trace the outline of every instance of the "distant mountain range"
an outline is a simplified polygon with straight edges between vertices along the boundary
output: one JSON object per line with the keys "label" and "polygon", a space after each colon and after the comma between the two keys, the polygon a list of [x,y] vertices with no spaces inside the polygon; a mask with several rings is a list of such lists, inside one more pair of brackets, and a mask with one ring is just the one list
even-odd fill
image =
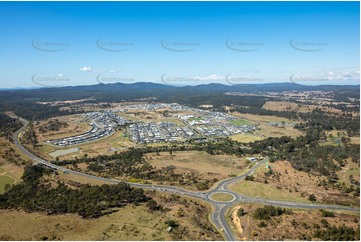
{"label": "distant mountain range", "polygon": [[19,100],[30,100],[28,101],[47,100],[79,99],[93,97],[99,100],[109,101],[110,100],[142,98],[151,96],[164,97],[172,95],[182,96],[193,95],[203,95],[212,93],[235,92],[271,92],[294,91],[314,91],[318,90],[325,91],[348,91],[359,92],[361,85],[325,85],[313,86],[301,85],[293,83],[278,83],[256,84],[249,84],[227,85],[215,83],[192,86],[180,86],[178,87],[155,83],[145,82],[140,82],[129,84],[122,83],[106,84],[102,84],[82,86],[71,86],[47,88],[31,89],[0,90],[0,101],[7,101],[16,99]]}
{"label": "distant mountain range", "polygon": [[38,89],[45,90],[43,89],[51,90],[51,89],[59,91],[64,90],[104,90],[117,89],[138,90],[149,89],[153,90],[156,89],[160,90],[165,89],[195,89],[201,91],[225,91],[248,92],[256,92],[289,91],[293,90],[298,91],[323,90],[326,91],[341,90],[343,89],[348,90],[358,88],[361,86],[359,85],[316,85],[318,86],[310,85],[302,85],[288,82],[282,83],[251,84],[244,84],[228,85],[217,83],[204,84],[192,86],[191,85],[185,86],[174,86],[156,83],[148,82],[138,82],[129,84],[123,83],[118,82],[113,84],[100,84],[90,85],[74,86],[52,87],[37,87],[23,88],[19,87],[13,88],[0,88],[0,91],[23,90],[34,90]]}

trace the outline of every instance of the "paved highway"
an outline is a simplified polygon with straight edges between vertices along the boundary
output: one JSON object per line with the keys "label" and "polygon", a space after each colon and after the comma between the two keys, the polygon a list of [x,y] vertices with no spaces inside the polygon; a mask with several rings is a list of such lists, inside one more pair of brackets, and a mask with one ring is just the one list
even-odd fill
{"label": "paved highway", "polygon": [[[220,181],[215,187],[210,190],[202,192],[195,192],[172,186],[164,186],[148,184],[131,183],[127,182],[130,186],[140,188],[181,195],[186,195],[195,198],[200,199],[213,205],[214,209],[210,216],[211,221],[222,234],[226,240],[231,241],[237,240],[237,238],[226,219],[226,211],[234,205],[241,202],[266,204],[299,209],[331,209],[336,210],[361,211],[357,208],[331,205],[316,204],[302,203],[286,201],[282,201],[252,197],[232,192],[228,187],[231,184],[244,180],[247,175],[253,174],[253,172],[268,161],[267,156],[264,160],[254,165],[249,171],[239,176]],[[79,172],[56,165],[38,157],[30,152],[19,143],[19,135],[27,126],[29,122],[26,120],[18,117],[24,124],[22,128],[15,132],[13,136],[14,143],[20,150],[23,153],[37,164],[57,170],[76,175],[112,183],[117,183],[122,182],[118,180],[100,177]],[[224,202],[215,201],[211,199],[211,195],[218,192],[227,193],[233,197],[232,201]]]}

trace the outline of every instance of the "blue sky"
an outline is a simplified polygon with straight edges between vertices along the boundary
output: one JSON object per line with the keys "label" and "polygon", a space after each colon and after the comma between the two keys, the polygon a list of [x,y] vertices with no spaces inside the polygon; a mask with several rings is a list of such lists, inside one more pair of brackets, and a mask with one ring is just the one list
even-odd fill
{"label": "blue sky", "polygon": [[118,82],[132,82],[149,81],[174,85],[197,84],[216,82],[226,84],[280,82],[295,82],[301,84],[358,84],[360,59],[359,2],[175,2],[50,2],[0,2],[0,28],[1,32],[0,45],[0,88],[47,86],[78,85]]}

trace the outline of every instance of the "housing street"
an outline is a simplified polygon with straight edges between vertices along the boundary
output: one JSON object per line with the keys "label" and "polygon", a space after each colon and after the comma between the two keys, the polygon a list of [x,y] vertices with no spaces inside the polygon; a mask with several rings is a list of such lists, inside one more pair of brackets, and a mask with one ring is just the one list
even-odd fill
{"label": "housing street", "polygon": [[[116,110],[110,110],[94,112],[82,114],[87,122],[89,122],[91,129],[85,133],[79,135],[46,141],[49,144],[60,146],[67,146],[79,144],[99,139],[113,134],[118,126],[128,124],[127,129],[130,135],[130,140],[137,143],[143,143],[169,142],[184,140],[191,138],[199,138],[228,136],[241,133],[250,133],[259,128],[254,124],[236,124],[237,118],[229,114],[193,108],[177,104],[172,104],[156,103],[154,104],[145,104],[122,106],[118,106]],[[117,112],[126,113],[137,110],[153,111],[166,110],[167,116],[178,120],[185,125],[180,125],[170,122],[154,122],[132,121],[127,120],[116,114]]]}
{"label": "housing street", "polygon": [[114,133],[116,127],[120,125],[124,125],[127,121],[115,114],[110,111],[106,111],[102,112],[94,112],[82,114],[88,122],[89,121],[91,128],[89,131],[80,135],[65,138],[50,140],[46,142],[53,145],[64,146],[74,145],[78,144],[98,139],[105,137]]}
{"label": "housing street", "polygon": [[[248,133],[254,131],[259,128],[255,125],[246,124],[242,125],[232,124],[237,118],[229,114],[193,108],[177,104],[170,104],[159,103],[155,104],[145,104],[131,105],[124,107],[119,107],[123,113],[132,110],[145,110],[149,111],[164,110],[169,111],[169,115],[183,122],[185,126],[181,126],[173,123],[165,122],[136,123],[129,126],[130,139],[134,142],[141,143],[153,143],[158,142],[183,140],[189,138],[203,138],[209,136],[215,136],[219,137],[242,133]],[[183,114],[186,112],[191,114]]]}

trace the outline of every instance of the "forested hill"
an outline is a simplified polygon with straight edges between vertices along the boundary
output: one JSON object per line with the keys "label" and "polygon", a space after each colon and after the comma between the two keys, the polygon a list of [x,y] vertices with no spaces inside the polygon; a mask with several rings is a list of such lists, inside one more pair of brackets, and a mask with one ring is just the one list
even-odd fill
{"label": "forested hill", "polygon": [[359,94],[360,85],[332,85],[310,86],[300,85],[292,83],[250,84],[227,85],[219,84],[211,84],[192,86],[186,86],[178,87],[146,82],[140,82],[131,84],[118,83],[112,84],[103,84],[84,86],[75,86],[52,88],[45,88],[26,90],[27,89],[5,90],[0,91],[0,102],[3,103],[21,101],[48,101],[89,98],[92,97],[99,101],[118,101],[149,97],[166,97],[172,95],[198,95],[210,93],[237,92],[268,92],[295,91],[314,91],[318,90],[325,91],[342,91],[355,92],[354,96]]}
{"label": "forested hill", "polygon": [[320,86],[304,86],[292,83],[257,84],[247,84],[230,86],[219,84],[212,84],[193,86],[188,86],[178,87],[154,83],[145,82],[131,84],[117,83],[109,85],[102,84],[86,86],[75,86],[52,88],[4,90],[0,92],[0,113],[7,111],[13,111],[18,115],[29,120],[39,120],[62,115],[66,115],[81,112],[81,110],[71,109],[60,110],[60,106],[48,105],[43,105],[36,102],[44,102],[86,99],[88,103],[132,101],[155,101],[169,103],[177,103],[196,107],[202,104],[209,104],[213,105],[215,110],[219,110],[224,106],[229,106],[236,105],[240,107],[246,106],[253,107],[246,112],[254,111],[258,113],[266,111],[262,109],[263,104],[268,100],[273,101],[275,98],[263,96],[253,96],[247,95],[237,96],[225,95],[226,92],[254,93],[267,92],[296,91],[331,91],[335,93],[334,97],[335,101],[347,101],[351,97],[358,101],[360,86],[349,86],[345,85],[332,86],[328,85]]}

